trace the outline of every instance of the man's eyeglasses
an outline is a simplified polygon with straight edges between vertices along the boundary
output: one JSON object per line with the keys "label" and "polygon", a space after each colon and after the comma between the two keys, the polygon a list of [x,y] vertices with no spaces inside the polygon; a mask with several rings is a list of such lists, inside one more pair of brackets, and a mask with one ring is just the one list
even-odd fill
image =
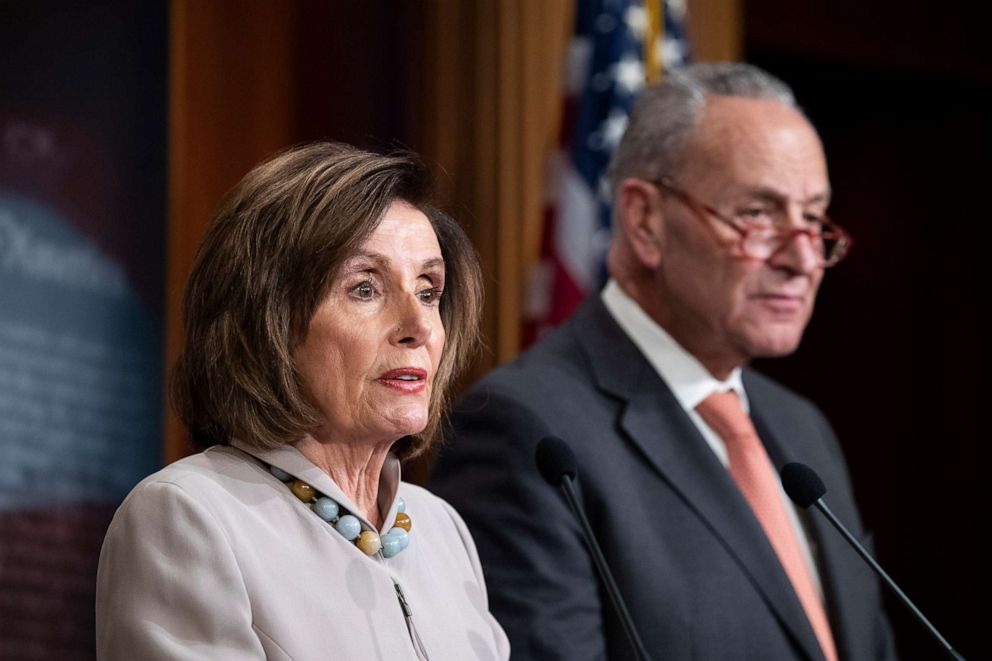
{"label": "man's eyeglasses", "polygon": [[789,227],[787,215],[783,209],[761,211],[768,219],[739,219],[729,218],[678,187],[668,177],[649,182],[661,190],[672,194],[703,219],[708,216],[732,228],[740,235],[739,250],[744,257],[765,261],[779,252],[799,235],[805,235],[818,258],[820,267],[827,268],[836,264],[846,256],[853,242],[851,235],[824,215],[818,215],[809,219],[811,227],[807,228]]}

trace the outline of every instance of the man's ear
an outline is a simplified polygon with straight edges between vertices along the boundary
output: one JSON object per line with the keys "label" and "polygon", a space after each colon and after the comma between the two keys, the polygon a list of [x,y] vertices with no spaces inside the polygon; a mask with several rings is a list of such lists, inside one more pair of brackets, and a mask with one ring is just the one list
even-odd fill
{"label": "man's ear", "polygon": [[662,213],[660,195],[654,185],[644,180],[633,178],[627,178],[620,183],[616,192],[616,217],[621,226],[626,239],[642,267],[654,270],[660,264],[664,242],[664,219]]}

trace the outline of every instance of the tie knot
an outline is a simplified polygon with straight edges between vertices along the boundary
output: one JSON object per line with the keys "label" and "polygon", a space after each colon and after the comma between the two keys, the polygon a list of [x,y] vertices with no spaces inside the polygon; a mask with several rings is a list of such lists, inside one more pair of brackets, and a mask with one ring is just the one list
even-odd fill
{"label": "tie knot", "polygon": [[712,393],[695,408],[698,413],[706,423],[719,435],[726,440],[728,437],[757,436],[750,418],[744,410],[739,397],[734,390]]}

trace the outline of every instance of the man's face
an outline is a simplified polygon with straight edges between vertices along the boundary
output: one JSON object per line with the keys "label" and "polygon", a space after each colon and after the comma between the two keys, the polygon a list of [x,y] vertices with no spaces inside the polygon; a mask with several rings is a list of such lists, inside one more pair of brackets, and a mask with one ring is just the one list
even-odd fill
{"label": "man's face", "polygon": [[[662,297],[661,322],[681,344],[715,372],[724,372],[753,358],[787,355],[796,349],[809,318],[823,273],[807,235],[799,235],[765,261],[743,257],[738,250],[740,233],[709,215],[696,212],[675,196],[664,195],[661,208],[664,217],[662,252],[654,283]],[[776,102],[732,97],[711,97],[702,119],[688,143],[685,164],[675,184],[726,217],[742,223],[775,219],[792,228],[808,228],[807,214],[823,215],[830,196],[827,169],[820,141],[808,122],[794,110]]]}

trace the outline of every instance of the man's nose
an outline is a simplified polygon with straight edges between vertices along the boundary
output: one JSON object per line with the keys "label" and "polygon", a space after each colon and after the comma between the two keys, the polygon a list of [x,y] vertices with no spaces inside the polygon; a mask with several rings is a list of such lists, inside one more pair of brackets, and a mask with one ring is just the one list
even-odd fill
{"label": "man's nose", "polygon": [[774,265],[787,268],[798,273],[810,273],[824,265],[823,243],[819,228],[818,230],[794,228],[786,232],[782,238],[782,243],[768,261]]}

